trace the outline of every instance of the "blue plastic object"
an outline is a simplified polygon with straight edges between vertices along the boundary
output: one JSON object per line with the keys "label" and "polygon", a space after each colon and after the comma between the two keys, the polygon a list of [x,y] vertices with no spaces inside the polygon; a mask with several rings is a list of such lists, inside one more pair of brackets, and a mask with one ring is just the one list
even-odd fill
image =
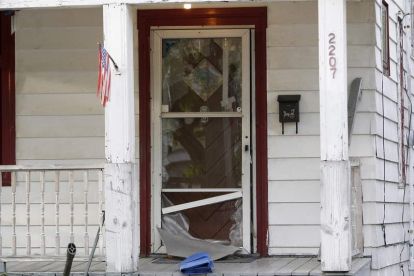
{"label": "blue plastic object", "polygon": [[184,274],[192,275],[199,274],[203,274],[212,273],[212,267],[214,267],[214,263],[215,262],[211,261],[210,254],[206,252],[201,252],[203,253],[197,253],[189,257],[182,262],[180,263],[179,267],[180,271]]}

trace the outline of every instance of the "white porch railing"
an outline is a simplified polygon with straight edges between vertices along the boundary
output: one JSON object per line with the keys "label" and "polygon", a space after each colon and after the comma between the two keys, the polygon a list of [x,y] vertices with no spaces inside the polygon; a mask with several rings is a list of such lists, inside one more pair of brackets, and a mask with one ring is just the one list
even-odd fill
{"label": "white porch railing", "polygon": [[[104,218],[104,203],[103,164],[96,165],[78,165],[0,166],[0,173],[11,173],[11,185],[3,186],[0,178],[0,261],[7,261],[11,259],[27,260],[56,260],[65,258],[67,243],[72,242],[78,247],[76,259],[87,259],[92,248],[96,233]],[[95,253],[95,260],[104,260],[105,250],[104,228],[99,230],[100,237],[99,245]]]}

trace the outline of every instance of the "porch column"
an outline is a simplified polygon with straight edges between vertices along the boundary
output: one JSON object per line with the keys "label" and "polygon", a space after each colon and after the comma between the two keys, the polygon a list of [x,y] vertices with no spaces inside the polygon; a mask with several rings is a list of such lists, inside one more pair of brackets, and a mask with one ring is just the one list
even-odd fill
{"label": "porch column", "polygon": [[115,73],[113,64],[111,65],[112,71],[110,98],[105,109],[105,149],[106,155],[105,178],[106,246],[107,272],[122,273],[130,273],[138,271],[139,251],[139,213],[137,165],[135,161],[135,129],[133,59],[133,20],[130,6],[125,4],[109,4],[103,6],[104,41],[105,47],[119,67],[119,74]]}
{"label": "porch column", "polygon": [[347,96],[347,47],[346,24],[346,0],[318,0],[319,34],[319,76],[320,98],[320,128],[321,150],[321,248],[322,270],[327,272],[334,271],[351,271],[351,240],[350,217],[350,169],[348,157]]}

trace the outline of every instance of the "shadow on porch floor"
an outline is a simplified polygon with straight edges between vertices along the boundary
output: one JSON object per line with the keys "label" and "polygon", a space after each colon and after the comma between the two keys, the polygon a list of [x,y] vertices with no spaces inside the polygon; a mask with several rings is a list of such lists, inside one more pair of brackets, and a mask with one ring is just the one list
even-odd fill
{"label": "shadow on porch floor", "polygon": [[[267,276],[306,275],[313,276],[326,275],[321,272],[320,262],[315,258],[278,257],[276,258],[262,258],[249,263],[216,263],[213,272],[210,276]],[[44,275],[53,276],[51,275],[61,276],[64,268],[64,262],[8,262],[6,266],[6,272],[8,276],[21,276],[30,274],[34,274],[40,276]],[[163,263],[159,264],[153,263],[156,259],[152,258],[142,258],[140,261],[140,271],[135,275],[144,276],[183,276],[178,270],[178,263]],[[336,276],[343,275],[370,276],[370,258],[358,258],[353,260],[352,271],[348,273],[333,273],[327,274]],[[105,274],[105,262],[93,262],[90,271],[90,276],[97,276]],[[72,271],[73,276],[79,276],[83,275],[86,268],[87,262],[73,262]]]}

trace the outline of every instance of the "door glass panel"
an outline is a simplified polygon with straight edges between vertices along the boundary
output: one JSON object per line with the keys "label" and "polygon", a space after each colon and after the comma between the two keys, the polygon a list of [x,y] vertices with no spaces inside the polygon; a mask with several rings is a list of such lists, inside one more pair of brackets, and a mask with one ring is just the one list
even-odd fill
{"label": "door glass panel", "polygon": [[241,188],[241,152],[242,118],[180,118],[178,119],[162,119],[162,188]]}
{"label": "door glass panel", "polygon": [[[154,143],[156,153],[154,169],[154,194],[157,198],[156,207],[162,209],[154,215],[155,227],[160,227],[172,234],[193,239],[200,239],[212,242],[244,247],[248,250],[250,242],[246,234],[250,232],[247,218],[250,211],[247,204],[250,199],[249,186],[250,168],[246,160],[249,154],[244,148],[249,138],[250,130],[249,78],[248,30],[236,30],[241,37],[215,37],[216,32],[212,30],[194,31],[185,31],[188,38],[167,38],[180,34],[162,30],[154,38],[154,91],[155,106]],[[158,248],[163,244],[156,238],[154,248]],[[189,112],[201,112],[209,114],[194,115]],[[194,36],[205,36],[210,38],[194,38]],[[229,35],[235,35],[234,31],[229,31]],[[217,35],[222,35],[226,32],[220,31]]]}
{"label": "door glass panel", "polygon": [[163,112],[240,112],[242,104],[242,49],[241,38],[192,38],[188,39],[162,39],[162,96]]}

